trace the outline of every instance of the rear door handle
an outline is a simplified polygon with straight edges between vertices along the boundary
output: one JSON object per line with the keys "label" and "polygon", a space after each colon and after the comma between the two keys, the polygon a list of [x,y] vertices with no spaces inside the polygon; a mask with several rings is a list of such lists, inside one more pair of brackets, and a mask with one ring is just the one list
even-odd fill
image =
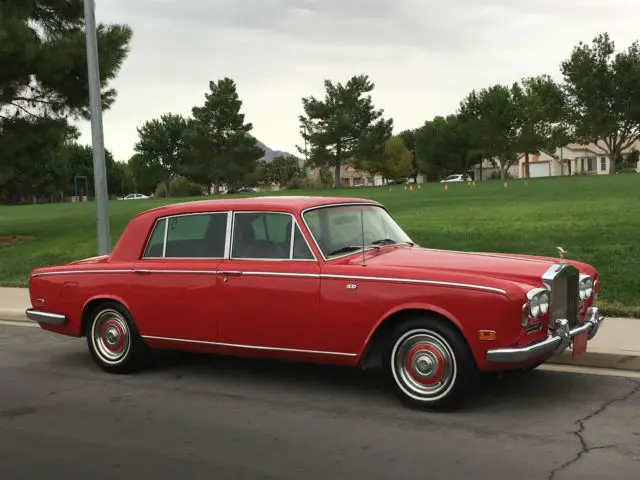
{"label": "rear door handle", "polygon": [[144,274],[149,274],[153,272],[150,270],[141,269],[137,269],[133,271],[135,272],[133,273]]}
{"label": "rear door handle", "polygon": [[226,276],[237,275],[242,275],[242,272],[240,271],[219,271],[219,273]]}

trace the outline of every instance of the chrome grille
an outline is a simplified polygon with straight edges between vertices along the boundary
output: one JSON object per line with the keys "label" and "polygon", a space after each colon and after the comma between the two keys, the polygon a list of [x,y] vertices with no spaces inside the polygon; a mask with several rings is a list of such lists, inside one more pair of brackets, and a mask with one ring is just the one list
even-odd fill
{"label": "chrome grille", "polygon": [[579,273],[577,269],[565,264],[557,272],[551,283],[551,300],[549,320],[549,327],[553,328],[557,319],[566,319],[569,323],[570,328],[575,328],[578,324],[579,300]]}

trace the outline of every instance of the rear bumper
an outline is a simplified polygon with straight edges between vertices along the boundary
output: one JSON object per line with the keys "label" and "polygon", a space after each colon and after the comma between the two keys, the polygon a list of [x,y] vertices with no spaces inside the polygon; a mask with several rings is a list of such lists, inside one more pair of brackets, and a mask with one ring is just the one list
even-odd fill
{"label": "rear bumper", "polygon": [[555,332],[549,335],[546,339],[524,347],[516,348],[502,348],[489,350],[486,355],[486,361],[493,363],[523,363],[540,358],[562,354],[571,344],[573,337],[584,332],[588,332],[588,340],[591,340],[596,334],[604,320],[596,307],[592,307],[587,310],[584,324],[569,331],[567,320],[558,320]]}
{"label": "rear bumper", "polygon": [[26,315],[29,320],[35,321],[41,324],[46,324],[50,325],[61,326],[65,324],[67,320],[64,315],[46,312],[36,310],[32,308],[26,309]]}

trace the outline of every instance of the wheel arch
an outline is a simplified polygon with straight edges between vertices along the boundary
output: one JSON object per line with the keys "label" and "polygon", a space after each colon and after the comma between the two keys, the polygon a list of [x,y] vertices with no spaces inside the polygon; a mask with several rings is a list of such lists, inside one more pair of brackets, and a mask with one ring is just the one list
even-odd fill
{"label": "wheel arch", "polygon": [[455,328],[471,352],[471,346],[459,320],[449,313],[435,307],[428,305],[410,305],[399,308],[387,313],[375,326],[370,333],[362,349],[357,366],[362,369],[381,368],[383,359],[382,355],[385,342],[393,330],[406,321],[422,316],[438,319],[446,323]]}
{"label": "wheel arch", "polygon": [[101,295],[90,298],[83,306],[81,315],[80,336],[86,336],[88,329],[89,323],[91,319],[90,315],[95,308],[102,303],[110,302],[114,302],[119,304],[128,311],[130,311],[128,304],[124,300],[119,297],[111,295]]}

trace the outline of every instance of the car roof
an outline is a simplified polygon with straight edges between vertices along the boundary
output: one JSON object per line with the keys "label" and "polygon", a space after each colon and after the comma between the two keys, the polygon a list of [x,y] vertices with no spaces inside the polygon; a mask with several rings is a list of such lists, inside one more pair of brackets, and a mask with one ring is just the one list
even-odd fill
{"label": "car roof", "polygon": [[229,210],[255,210],[276,209],[287,212],[293,213],[317,206],[351,203],[366,203],[374,205],[381,205],[377,202],[369,199],[350,197],[318,196],[257,196],[243,198],[202,200],[178,203],[166,205],[142,212],[136,216],[144,216],[148,215],[159,216]]}

